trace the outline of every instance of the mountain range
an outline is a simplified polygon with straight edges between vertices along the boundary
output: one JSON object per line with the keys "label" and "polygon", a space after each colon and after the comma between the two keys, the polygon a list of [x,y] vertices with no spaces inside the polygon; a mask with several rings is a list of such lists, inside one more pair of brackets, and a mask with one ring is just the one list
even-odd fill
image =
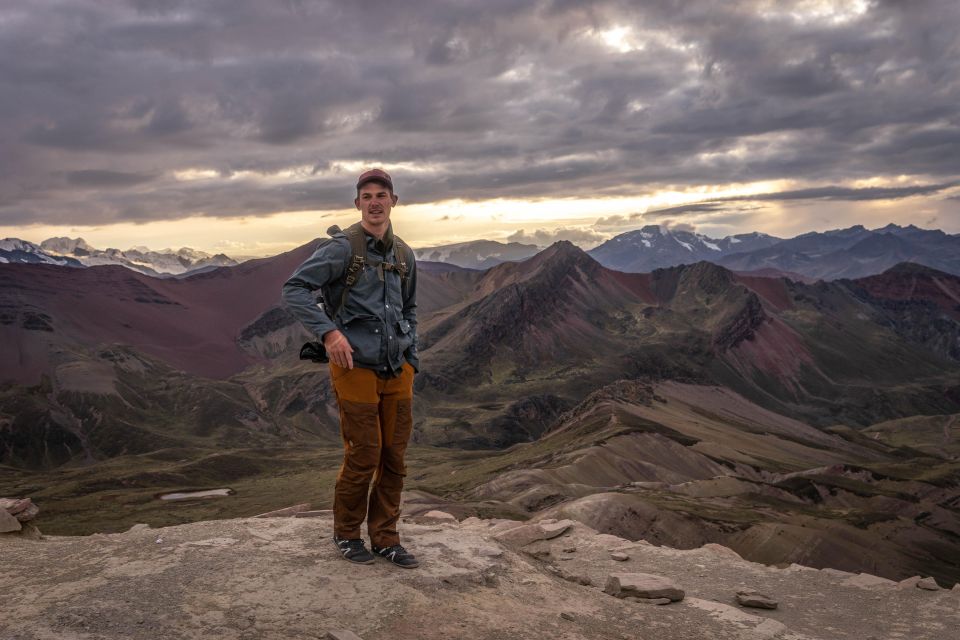
{"label": "mountain range", "polygon": [[[756,232],[732,235],[717,239],[695,232],[652,224],[621,234],[586,252],[603,266],[620,271],[641,273],[705,260],[726,267],[732,271],[786,276],[794,280],[807,281],[857,278],[880,273],[901,262],[912,262],[960,276],[960,234],[949,235],[939,230],[922,229],[910,224],[905,227],[890,224],[870,231],[861,225],[822,232],[811,232],[787,239]],[[535,246],[482,240],[417,250],[418,258],[449,263],[466,268],[485,269],[503,262],[525,260],[537,254],[542,249]]]}
{"label": "mountain range", "polygon": [[[716,239],[692,231],[653,225],[620,234],[590,250],[588,254],[604,266],[618,271],[639,273],[706,260],[727,267],[733,271],[772,276],[785,276],[794,280],[807,282],[861,277],[878,274],[901,262],[912,262],[960,276],[960,234],[950,235],[938,230],[921,229],[913,225],[902,227],[892,223],[870,231],[861,225],[822,232],[810,232],[788,239],[757,232],[738,234]],[[115,264],[149,275],[171,275],[181,277],[188,274],[236,264],[241,261],[222,254],[213,255],[188,248],[152,251],[142,246],[123,251],[94,249],[81,238],[49,238],[38,245],[14,238],[0,240],[0,262],[19,262],[56,264],[76,267]],[[477,240],[413,250],[418,260],[448,264],[468,269],[485,270],[502,263],[527,260],[543,250],[538,245],[488,240]]]}
{"label": "mountain range", "polygon": [[169,249],[154,251],[144,247],[135,247],[124,251],[111,248],[104,250],[94,248],[81,238],[56,237],[44,240],[40,245],[15,238],[0,239],[0,263],[52,264],[75,267],[83,267],[109,265],[119,265],[140,273],[153,276],[179,276],[219,267],[237,265],[238,261],[223,254],[213,255],[186,247],[177,250]]}
{"label": "mountain range", "polygon": [[[704,260],[636,274],[610,269],[572,244],[562,241],[524,261],[502,263],[484,271],[422,261],[418,281],[422,370],[418,375],[410,482],[483,515],[571,514],[600,531],[684,547],[718,541],[757,561],[865,568],[890,578],[921,570],[945,579],[960,579],[960,471],[954,419],[960,409],[960,276],[914,263],[901,263],[873,276],[812,282],[740,272]],[[63,532],[85,532],[147,516],[168,524],[184,517],[153,498],[164,490],[229,485],[248,507],[276,494],[333,477],[339,446],[336,408],[325,367],[297,360],[298,346],[310,337],[279,304],[279,285],[313,250],[316,240],[287,253],[180,278],[154,278],[115,265],[79,269],[47,264],[0,264],[0,339],[6,347],[0,355],[0,494],[37,494]],[[114,505],[98,520],[87,513],[91,505]],[[883,549],[882,560],[855,549]],[[181,513],[210,516],[200,505]]]}

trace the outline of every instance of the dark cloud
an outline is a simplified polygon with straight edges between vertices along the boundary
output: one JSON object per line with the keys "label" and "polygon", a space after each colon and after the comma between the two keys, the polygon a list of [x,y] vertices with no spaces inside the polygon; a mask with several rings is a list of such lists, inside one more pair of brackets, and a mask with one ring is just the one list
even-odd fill
{"label": "dark cloud", "polygon": [[[871,200],[937,194],[960,177],[960,4],[952,0],[864,3],[847,2],[660,0],[642,3],[612,0],[585,2],[500,0],[477,3],[416,2],[402,8],[382,0],[352,2],[216,0],[201,3],[172,0],[37,0],[0,11],[0,218],[24,222],[87,223],[174,218],[190,215],[229,216],[350,206],[352,174],[337,167],[362,163],[422,165],[417,172],[393,171],[405,204],[459,198],[635,195],[691,185],[782,179],[827,186],[875,176],[921,175],[926,187],[815,188],[739,200]],[[712,201],[674,214],[726,215],[731,212]],[[177,180],[191,172],[212,172],[216,177],[191,181]],[[86,189],[80,207],[71,188]]]}
{"label": "dark cloud", "polygon": [[154,180],[156,176],[142,174],[100,170],[81,170],[77,171],[67,172],[66,177],[69,184],[79,186],[103,188],[133,186]]}

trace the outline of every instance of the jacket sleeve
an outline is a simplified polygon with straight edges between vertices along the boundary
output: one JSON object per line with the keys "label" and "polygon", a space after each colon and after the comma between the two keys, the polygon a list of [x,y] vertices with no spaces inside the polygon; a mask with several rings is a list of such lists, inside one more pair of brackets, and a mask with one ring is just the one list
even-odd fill
{"label": "jacket sleeve", "polygon": [[349,246],[335,240],[328,240],[321,244],[310,258],[298,267],[282,287],[282,299],[293,316],[321,340],[325,334],[337,328],[331,319],[317,302],[326,303],[322,298],[315,300],[314,293],[343,277],[350,251]]}
{"label": "jacket sleeve", "polygon": [[410,326],[413,339],[411,346],[406,350],[405,355],[413,367],[418,373],[420,368],[418,352],[417,313],[416,295],[417,281],[417,276],[416,261],[411,250],[410,255],[411,264],[406,286],[403,291],[403,305],[402,314],[404,319],[407,320]]}

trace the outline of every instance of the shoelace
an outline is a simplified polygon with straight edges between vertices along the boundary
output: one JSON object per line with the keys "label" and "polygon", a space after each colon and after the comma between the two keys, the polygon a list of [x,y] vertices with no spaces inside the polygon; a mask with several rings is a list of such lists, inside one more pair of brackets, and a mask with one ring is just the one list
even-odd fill
{"label": "shoelace", "polygon": [[362,550],[364,547],[364,541],[361,539],[350,539],[348,540],[341,540],[338,544],[338,546],[343,546],[345,543],[349,550]]}
{"label": "shoelace", "polygon": [[393,546],[383,549],[379,552],[383,555],[397,554],[400,555],[409,555],[405,548],[398,544]]}

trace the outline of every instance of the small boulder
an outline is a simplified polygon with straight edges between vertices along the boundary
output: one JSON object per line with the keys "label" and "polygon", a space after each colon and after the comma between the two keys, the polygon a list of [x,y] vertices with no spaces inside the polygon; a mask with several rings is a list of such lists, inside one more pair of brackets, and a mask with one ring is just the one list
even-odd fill
{"label": "small boulder", "polygon": [[22,526],[19,520],[4,509],[0,509],[0,533],[16,532],[21,530]]}
{"label": "small boulder", "polygon": [[563,520],[556,523],[544,525],[540,524],[525,524],[495,534],[494,538],[502,543],[520,546],[524,546],[533,542],[555,538],[567,531],[573,523],[571,520]]}
{"label": "small boulder", "polygon": [[527,524],[512,528],[494,535],[495,539],[505,544],[511,545],[522,546],[521,547],[536,541],[543,540],[543,532],[540,526]]}
{"label": "small boulder", "polygon": [[36,517],[39,512],[39,507],[33,503],[30,498],[0,498],[0,511],[3,511],[10,515],[15,517],[20,523],[29,521]]}
{"label": "small boulder", "polygon": [[666,577],[651,574],[637,573],[618,573],[609,575],[604,592],[619,598],[630,596],[653,599],[660,598],[667,598],[672,601],[682,601],[686,593],[675,583]]}
{"label": "small boulder", "polygon": [[777,609],[778,605],[777,601],[762,593],[752,590],[745,590],[736,592],[736,600],[741,606],[748,607],[766,609]]}
{"label": "small boulder", "polygon": [[932,591],[937,591],[942,589],[937,583],[933,577],[927,577],[922,579],[917,582],[916,587],[922,589]]}
{"label": "small boulder", "polygon": [[561,612],[560,617],[564,619],[569,621],[573,621],[575,620],[575,616],[574,614],[570,612],[564,611],[565,612]]}
{"label": "small boulder", "polygon": [[572,520],[566,519],[556,522],[547,523],[541,522],[539,525],[544,534],[544,539],[553,539],[563,534],[574,524]]}
{"label": "small boulder", "polygon": [[447,512],[436,510],[432,510],[418,516],[421,518],[450,522],[457,522],[457,518],[453,515]]}
{"label": "small boulder", "polygon": [[897,584],[899,589],[909,589],[916,588],[918,583],[923,577],[916,575],[900,581]]}
{"label": "small boulder", "polygon": [[626,561],[630,558],[628,554],[622,552],[616,551],[618,552],[611,552],[610,555],[611,559],[618,561]]}

